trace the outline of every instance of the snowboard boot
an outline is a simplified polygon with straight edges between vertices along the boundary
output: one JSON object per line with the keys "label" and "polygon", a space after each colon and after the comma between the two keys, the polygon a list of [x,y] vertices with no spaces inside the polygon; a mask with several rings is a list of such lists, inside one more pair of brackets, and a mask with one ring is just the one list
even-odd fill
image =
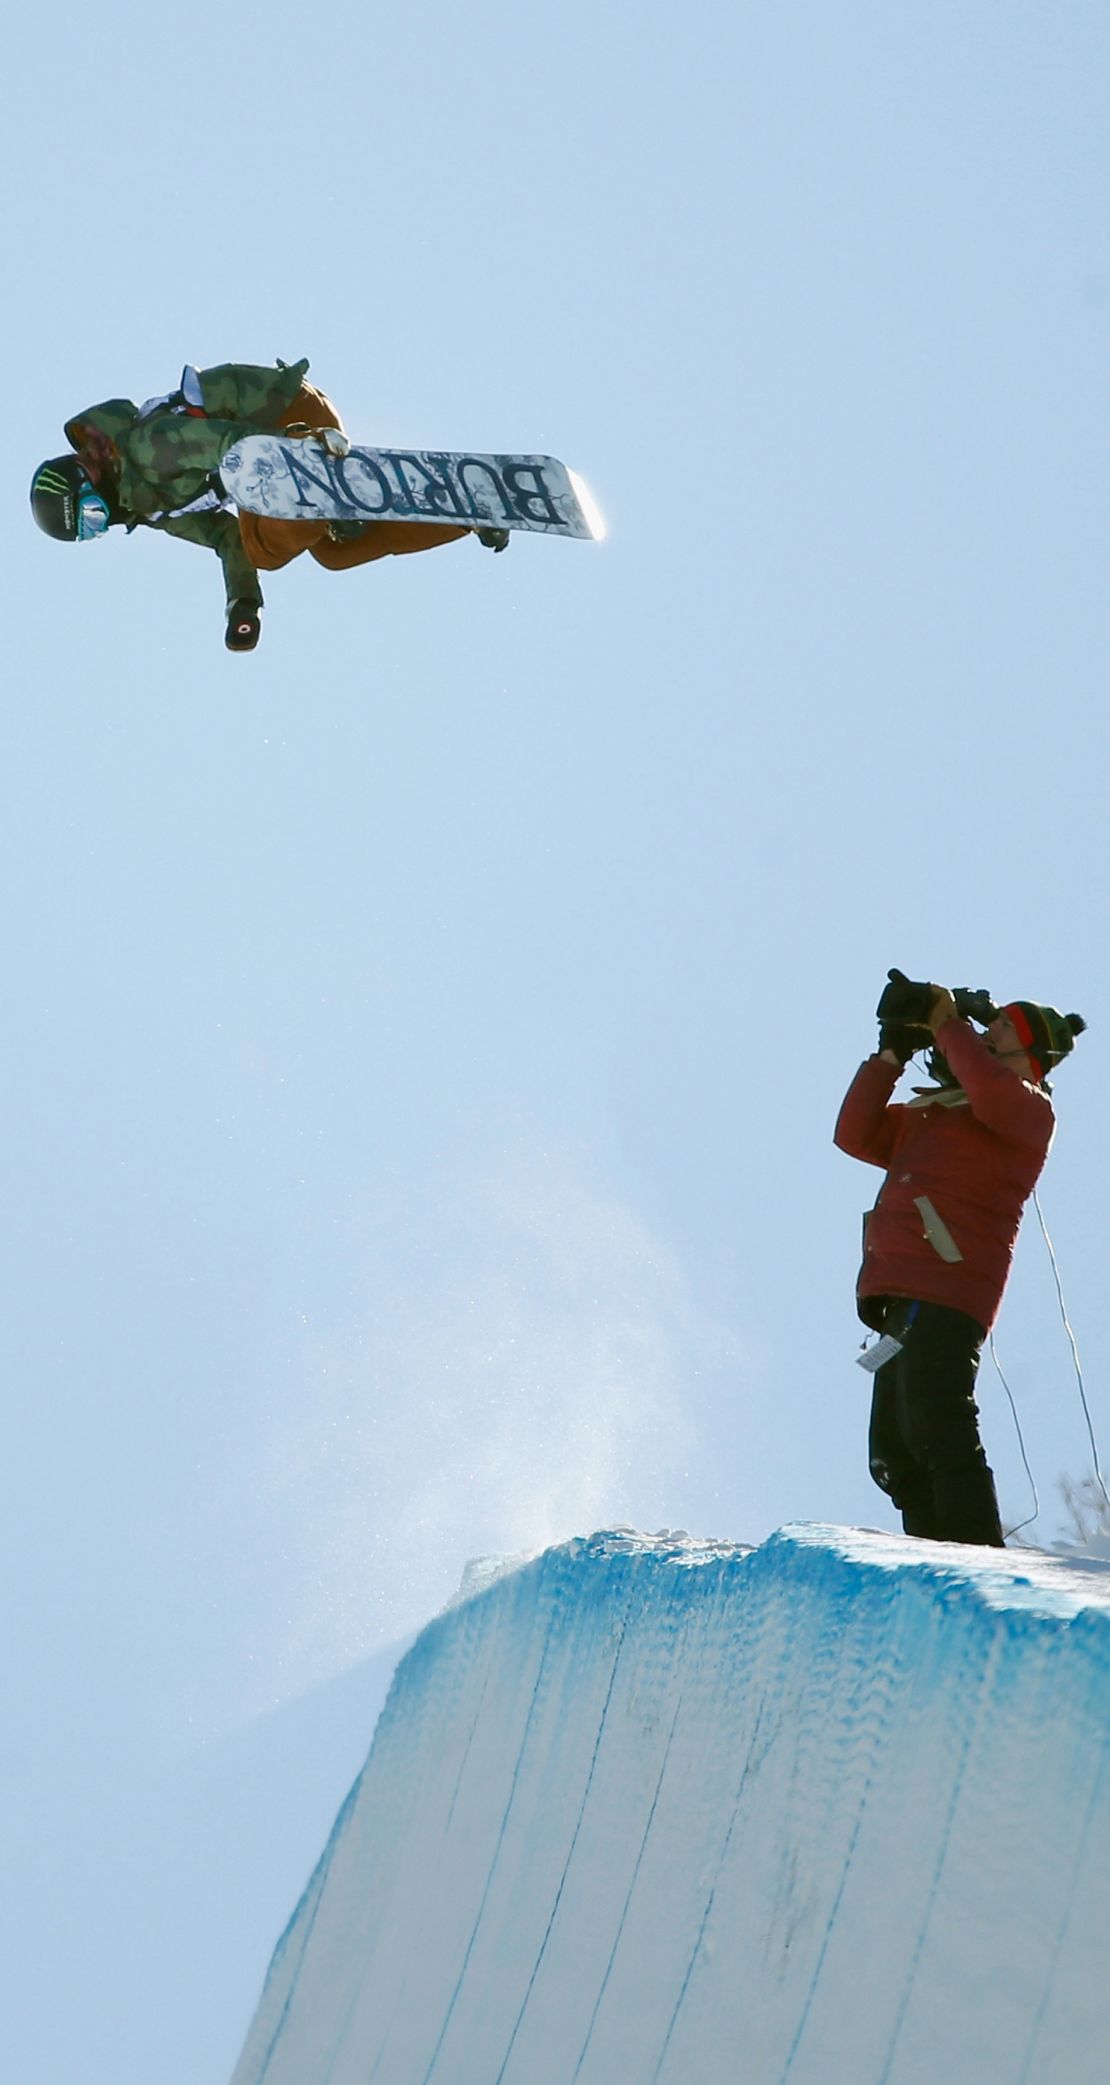
{"label": "snowboard boot", "polygon": [[480,544],[496,553],[504,551],[509,545],[509,530],[495,527],[487,527],[477,530],[477,536]]}
{"label": "snowboard boot", "polygon": [[261,603],[243,599],[238,599],[229,604],[225,644],[229,650],[240,652],[252,651],[258,644],[261,631]]}

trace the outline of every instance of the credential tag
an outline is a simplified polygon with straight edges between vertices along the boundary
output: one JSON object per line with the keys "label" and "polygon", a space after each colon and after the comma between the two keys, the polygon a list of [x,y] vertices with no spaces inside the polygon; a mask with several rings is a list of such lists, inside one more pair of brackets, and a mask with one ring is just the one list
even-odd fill
{"label": "credential tag", "polygon": [[903,1342],[889,1334],[882,1334],[873,1346],[867,1347],[855,1357],[858,1365],[869,1373],[875,1372],[902,1351]]}

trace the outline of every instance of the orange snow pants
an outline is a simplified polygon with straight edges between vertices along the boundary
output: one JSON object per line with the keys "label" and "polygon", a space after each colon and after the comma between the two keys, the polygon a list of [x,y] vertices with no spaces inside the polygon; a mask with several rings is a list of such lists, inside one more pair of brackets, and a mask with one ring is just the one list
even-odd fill
{"label": "orange snow pants", "polygon": [[[469,528],[446,524],[369,521],[363,535],[353,541],[333,542],[328,535],[328,523],[317,520],[303,522],[269,518],[240,511],[237,522],[248,561],[258,570],[278,570],[306,550],[326,569],[343,570],[385,557],[427,550],[472,534]],[[303,423],[313,427],[342,427],[341,418],[331,400],[305,380],[281,418],[282,427]]]}

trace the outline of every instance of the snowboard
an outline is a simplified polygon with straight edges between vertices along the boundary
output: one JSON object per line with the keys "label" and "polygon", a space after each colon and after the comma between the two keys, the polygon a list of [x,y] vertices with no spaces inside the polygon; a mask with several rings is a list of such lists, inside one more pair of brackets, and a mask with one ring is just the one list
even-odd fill
{"label": "snowboard", "polygon": [[266,517],[295,520],[377,520],[448,523],[529,531],[596,541],[605,533],[584,482],[554,457],[538,455],[493,455],[353,446],[338,456],[320,438],[279,434],[250,435],[235,442],[219,464],[219,476],[228,498],[239,508]]}

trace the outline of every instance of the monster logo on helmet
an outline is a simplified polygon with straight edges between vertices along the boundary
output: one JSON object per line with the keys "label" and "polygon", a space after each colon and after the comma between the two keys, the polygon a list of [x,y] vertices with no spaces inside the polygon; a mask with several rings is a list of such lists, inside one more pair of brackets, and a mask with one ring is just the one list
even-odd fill
{"label": "monster logo on helmet", "polygon": [[30,494],[33,516],[39,527],[52,538],[63,541],[93,541],[107,532],[111,518],[108,501],[93,483],[85,466],[75,454],[44,461],[34,473]]}

